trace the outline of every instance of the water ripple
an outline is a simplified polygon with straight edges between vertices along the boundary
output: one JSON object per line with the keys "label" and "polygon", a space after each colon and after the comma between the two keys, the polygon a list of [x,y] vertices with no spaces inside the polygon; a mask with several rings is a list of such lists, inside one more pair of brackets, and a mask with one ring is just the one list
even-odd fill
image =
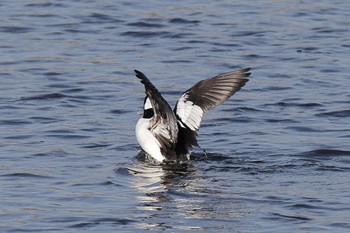
{"label": "water ripple", "polygon": [[272,213],[272,215],[274,215],[276,217],[288,220],[303,221],[309,221],[314,219],[305,216],[295,215],[289,215],[277,213]]}
{"label": "water ripple", "polygon": [[133,224],[137,221],[132,219],[127,219],[109,218],[98,218],[100,219],[96,219],[89,221],[91,222],[84,222],[71,225],[70,228],[75,228],[79,229],[84,228],[84,229],[94,227],[97,225],[102,224],[106,224],[104,223],[115,225],[124,225]]}
{"label": "water ripple", "polygon": [[0,176],[5,177],[9,177],[14,179],[21,178],[26,178],[41,179],[54,178],[49,176],[40,175],[29,173],[10,173],[8,174],[4,174]]}
{"label": "water ripple", "polygon": [[302,153],[307,156],[318,156],[322,157],[335,156],[350,156],[350,151],[341,150],[333,149],[319,149],[310,151]]}
{"label": "water ripple", "polygon": [[59,93],[52,93],[48,94],[38,95],[26,97],[21,97],[20,100],[45,100],[58,99],[67,97],[66,95]]}
{"label": "water ripple", "polygon": [[149,38],[161,36],[161,37],[164,36],[171,34],[170,33],[166,31],[133,31],[127,31],[120,34],[122,36],[126,36],[140,38]]}
{"label": "water ripple", "polygon": [[164,25],[155,23],[144,22],[140,21],[142,22],[129,23],[126,25],[131,26],[143,28],[160,28],[164,27]]}
{"label": "water ripple", "polygon": [[1,26],[0,28],[0,32],[8,33],[19,34],[26,33],[30,32],[34,30],[34,28],[28,27],[12,26]]}
{"label": "water ripple", "polygon": [[315,114],[315,116],[324,117],[338,117],[342,118],[346,117],[350,117],[350,110],[336,110],[338,111],[333,111],[321,113]]}
{"label": "water ripple", "polygon": [[174,18],[170,20],[169,19],[169,23],[178,24],[197,24],[201,22],[198,20],[189,20],[182,18]]}

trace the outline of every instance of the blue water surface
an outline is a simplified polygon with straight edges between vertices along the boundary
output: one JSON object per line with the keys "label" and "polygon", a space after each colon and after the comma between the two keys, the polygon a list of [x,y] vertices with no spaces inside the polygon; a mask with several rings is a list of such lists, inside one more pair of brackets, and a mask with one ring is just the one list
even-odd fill
{"label": "blue water surface", "polygon": [[[85,1],[54,1],[40,0],[36,1],[1,1],[0,6],[0,199],[0,232],[240,232],[346,232],[350,227],[350,56],[350,1],[154,1]],[[252,75],[246,86],[223,105],[205,115],[197,138],[201,147],[194,150],[192,163],[185,165],[154,165],[138,158],[139,148],[134,135],[134,128],[143,105],[144,88],[134,76],[133,69],[139,69],[147,75],[173,107],[182,92],[198,81],[228,71],[245,67],[252,67]]]}

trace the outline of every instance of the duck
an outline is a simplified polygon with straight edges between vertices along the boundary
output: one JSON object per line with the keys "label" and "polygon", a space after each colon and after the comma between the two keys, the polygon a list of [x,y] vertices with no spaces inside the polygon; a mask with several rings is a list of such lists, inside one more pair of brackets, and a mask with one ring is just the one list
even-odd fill
{"label": "duck", "polygon": [[223,103],[242,88],[249,80],[250,73],[251,68],[246,68],[224,73],[200,81],[184,92],[182,94],[176,103],[173,110],[157,89],[146,76],[145,74],[138,70],[134,70],[136,76],[144,86],[145,90],[145,96],[143,106],[143,112],[142,116],[137,122],[135,129],[136,138],[144,153],[149,157],[159,163],[170,161],[188,161],[191,159],[190,155],[193,147],[199,147],[197,140],[198,132],[201,122],[205,113]]}

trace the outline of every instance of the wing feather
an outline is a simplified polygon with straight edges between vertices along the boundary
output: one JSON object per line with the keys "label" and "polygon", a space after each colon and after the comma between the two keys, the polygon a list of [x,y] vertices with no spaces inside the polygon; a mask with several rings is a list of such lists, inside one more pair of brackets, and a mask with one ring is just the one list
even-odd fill
{"label": "wing feather", "polygon": [[155,87],[145,75],[141,72],[135,69],[135,74],[141,81],[145,87],[145,92],[150,101],[154,111],[154,115],[151,119],[151,125],[150,130],[157,139],[160,145],[163,155],[167,156],[171,154],[174,150],[176,146],[177,142],[178,134],[178,129],[177,120],[173,111],[167,102]]}
{"label": "wing feather", "polygon": [[195,138],[197,135],[196,131],[198,130],[203,116],[206,112],[221,104],[242,88],[248,80],[247,77],[251,74],[249,68],[224,73],[208,79],[197,82],[197,83],[181,95],[175,107],[174,111],[179,121],[181,122],[180,127],[190,129],[185,132],[193,134],[190,137],[192,142],[191,145],[184,145],[188,147],[197,145],[197,142]]}

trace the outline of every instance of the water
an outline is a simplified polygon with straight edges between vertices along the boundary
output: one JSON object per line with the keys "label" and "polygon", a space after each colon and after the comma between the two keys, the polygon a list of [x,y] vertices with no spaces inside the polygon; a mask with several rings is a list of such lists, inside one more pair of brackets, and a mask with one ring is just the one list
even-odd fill
{"label": "water", "polygon": [[[252,1],[243,2],[221,1],[148,1],[118,2],[105,0],[101,1],[3,1],[0,5],[0,94],[0,224],[1,232],[140,232],[144,231],[199,232],[346,232],[350,226],[350,120],[349,68],[350,40],[350,4],[346,1],[302,1],[298,2]],[[134,134],[134,129],[143,100],[143,87],[133,75],[133,69],[139,69],[149,76],[172,106],[182,92],[201,79],[242,67],[252,67],[252,76],[246,86],[224,105],[208,113],[201,126],[198,140],[202,148],[194,151],[194,160],[189,165],[176,167],[152,165],[137,158],[139,150]]]}

